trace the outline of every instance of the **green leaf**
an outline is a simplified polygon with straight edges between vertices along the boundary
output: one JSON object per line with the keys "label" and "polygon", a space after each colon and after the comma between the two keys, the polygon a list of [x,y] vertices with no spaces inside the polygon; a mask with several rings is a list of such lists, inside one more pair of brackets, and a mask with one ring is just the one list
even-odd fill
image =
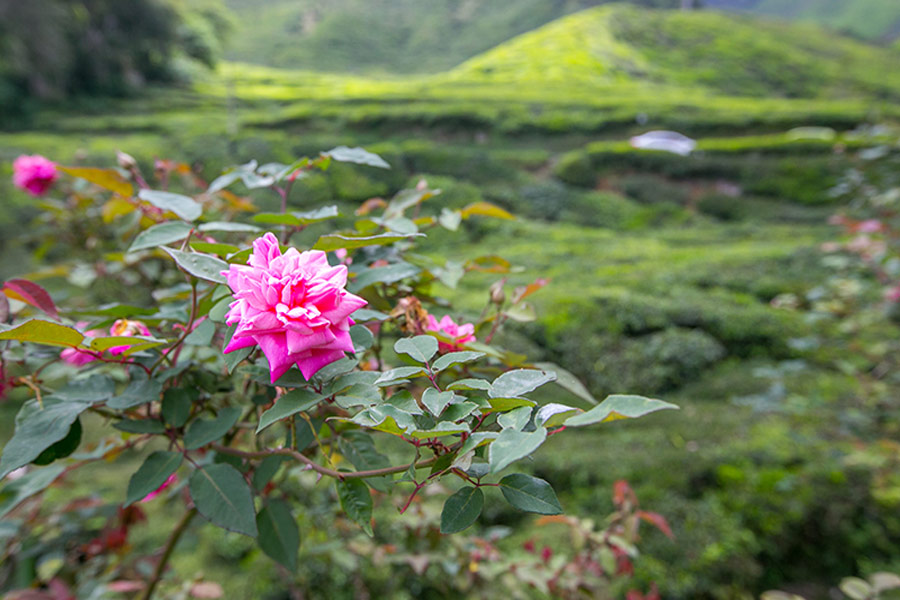
{"label": "green leaf", "polygon": [[433,336],[427,335],[421,335],[410,338],[400,338],[394,345],[394,350],[399,354],[407,354],[418,362],[424,363],[431,359],[437,352],[438,348],[438,342]]}
{"label": "green leaf", "polygon": [[3,449],[3,453],[0,459],[0,480],[10,472],[29,463],[39,456],[44,450],[67,436],[72,425],[81,413],[89,407],[90,403],[68,401],[52,396],[43,398],[43,408],[33,399],[23,405],[16,417],[15,433]]}
{"label": "green leaf", "polygon": [[351,318],[357,323],[361,323],[373,320],[382,321],[391,317],[387,314],[373,310],[362,308],[352,313]]}
{"label": "green leaf", "polygon": [[412,234],[383,233],[383,234],[368,236],[347,236],[339,234],[329,234],[321,236],[313,247],[313,249],[327,251],[332,251],[340,248],[351,249],[368,246],[387,245],[403,240],[415,237],[425,237],[425,234],[418,233]]}
{"label": "green leaf", "polygon": [[242,412],[240,407],[226,407],[221,409],[215,419],[210,420],[198,419],[192,422],[185,433],[184,440],[185,448],[191,450],[199,448],[224,436],[237,422]]}
{"label": "green leaf", "polygon": [[77,402],[99,403],[109,399],[115,394],[115,384],[112,379],[104,375],[95,374],[86,378],[82,378],[71,381],[61,390],[57,392],[54,396],[62,400]]}
{"label": "green leaf", "polygon": [[476,432],[469,436],[459,450],[459,454],[463,455],[468,452],[486,444],[490,443],[497,438],[499,434],[495,432]]}
{"label": "green leaf", "polygon": [[361,271],[356,276],[348,285],[348,290],[352,292],[357,292],[375,283],[383,283],[388,284],[397,282],[407,278],[417,276],[421,271],[420,267],[404,262],[399,262],[387,266],[370,268]]}
{"label": "green leaf", "polygon": [[173,212],[179,217],[187,221],[193,221],[200,217],[202,213],[202,206],[190,197],[175,193],[141,189],[138,195],[140,199],[148,202],[160,209]]}
{"label": "green leaf", "polygon": [[113,424],[116,429],[130,433],[145,434],[143,433],[160,434],[165,432],[165,426],[158,419],[142,419],[138,420],[124,419]]}
{"label": "green leaf", "polygon": [[102,352],[111,348],[124,346],[128,348],[122,352],[125,357],[137,352],[168,343],[167,341],[143,336],[112,336],[110,337],[103,337],[89,338],[91,350]]}
{"label": "green leaf", "polygon": [[424,375],[426,371],[421,367],[414,367],[408,366],[406,367],[400,367],[384,372],[375,380],[374,385],[379,386],[383,386],[394,385],[399,383],[406,382],[409,378]]}
{"label": "green leaf", "polygon": [[538,426],[552,427],[561,425],[569,418],[584,411],[578,408],[556,403],[550,403],[541,407],[538,411],[535,417],[535,425]]}
{"label": "green leaf", "polygon": [[400,435],[415,431],[417,427],[413,415],[390,404],[384,404],[365,409],[356,414],[352,419],[335,419],[351,422],[361,426],[389,433],[393,435]]}
{"label": "green leaf", "polygon": [[632,395],[610,395],[602,402],[588,411],[570,418],[564,422],[565,426],[570,427],[584,426],[614,420],[640,417],[663,409],[679,409],[676,405],[659,400]]}
{"label": "green leaf", "polygon": [[262,491],[276,473],[287,457],[277,455],[275,456],[270,456],[262,460],[256,468],[253,474],[252,481],[253,487],[258,491]]}
{"label": "green leaf", "polygon": [[534,407],[523,406],[514,409],[497,417],[497,421],[502,429],[514,429],[520,431],[530,422],[531,414]]}
{"label": "green leaf", "polygon": [[327,152],[323,153],[324,156],[329,156],[335,161],[359,164],[386,169],[390,169],[390,165],[382,158],[376,154],[370,152],[358,147],[351,148],[343,145],[334,148]]}
{"label": "green leaf", "polygon": [[307,411],[321,402],[325,397],[321,395],[304,388],[297,388],[283,395],[277,399],[274,406],[262,414],[257,429],[258,433],[277,421],[284,419],[302,411]]}
{"label": "green leaf", "polygon": [[43,466],[51,463],[58,459],[67,457],[73,453],[78,447],[82,438],[82,427],[79,419],[77,418],[72,424],[66,436],[62,439],[56,442],[41,452],[32,462],[36,465]]}
{"label": "green leaf", "polygon": [[380,389],[369,384],[363,383],[356,383],[340,393],[335,399],[335,404],[345,409],[356,406],[369,406],[380,403],[382,398]]}
{"label": "green leaf", "polygon": [[359,354],[370,348],[374,343],[374,335],[368,327],[361,325],[352,325],[349,331],[354,348],[354,353]]}
{"label": "green leaf", "polygon": [[374,382],[380,377],[381,373],[374,371],[354,371],[340,376],[333,380],[328,390],[327,394],[338,394],[358,384],[364,384],[370,386],[374,385]]}
{"label": "green leaf", "polygon": [[216,330],[215,325],[211,320],[207,319],[203,321],[184,339],[183,343],[189,345],[210,346]]}
{"label": "green leaf", "polygon": [[187,422],[195,396],[188,390],[181,388],[170,388],[165,391],[162,402],[161,407],[162,416],[168,424],[174,427],[181,427]]}
{"label": "green leaf", "polygon": [[493,398],[514,398],[519,397],[539,387],[556,379],[556,374],[551,372],[531,369],[516,369],[502,374],[494,380],[489,395]]}
{"label": "green leaf", "polygon": [[300,540],[297,524],[287,504],[280,500],[270,500],[267,506],[263,508],[257,516],[256,521],[259,534],[257,540],[260,547],[265,554],[292,572],[297,570],[298,551]]}
{"label": "green leaf", "polygon": [[441,416],[442,419],[448,421],[458,421],[468,416],[479,407],[478,405],[472,402],[460,402],[458,403],[452,404],[445,409]]}
{"label": "green leaf", "polygon": [[164,484],[169,477],[178,469],[184,459],[180,452],[170,451],[157,451],[150,454],[141,466],[132,476],[128,485],[125,507],[144,498]]}
{"label": "green leaf", "polygon": [[180,267],[190,274],[200,279],[223,284],[227,283],[226,278],[221,273],[229,270],[229,265],[225,262],[213,256],[198,253],[176,250],[163,246],[163,250],[167,252],[175,261]]}
{"label": "green leaf", "polygon": [[433,428],[425,430],[407,431],[407,434],[418,439],[424,439],[458,434],[471,431],[467,423],[454,423],[451,421],[442,421]]}
{"label": "green leaf", "polygon": [[[339,443],[340,451],[358,471],[377,469],[391,466],[389,459],[385,456],[378,452],[371,437],[367,433],[359,431],[348,431],[341,435]],[[383,492],[388,492],[390,481],[388,477],[366,478],[365,482],[373,488]]]}
{"label": "green leaf", "polygon": [[334,218],[340,215],[336,206],[331,205],[321,207],[315,210],[306,212],[278,213],[260,213],[254,216],[253,220],[258,223],[286,225],[299,227],[315,223]]}
{"label": "green leaf", "polygon": [[412,415],[421,415],[425,413],[419,406],[416,400],[409,391],[405,389],[401,389],[388,398],[385,399],[385,405],[390,405],[395,408]]}
{"label": "green leaf", "polygon": [[451,391],[439,392],[433,388],[427,388],[422,395],[422,404],[427,408],[430,413],[436,417],[440,417],[446,407],[456,400],[463,400],[463,397],[458,395]]}
{"label": "green leaf", "polygon": [[457,231],[462,220],[462,215],[460,211],[456,210],[451,210],[443,207],[440,214],[438,217],[438,221],[441,226],[450,231]]}
{"label": "green leaf", "polygon": [[181,221],[171,221],[155,225],[139,233],[127,251],[132,252],[164,245],[185,239],[192,228],[190,224],[185,223]]}
{"label": "green leaf", "polygon": [[42,491],[54,482],[65,469],[64,465],[54,465],[43,468],[29,470],[25,475],[9,483],[0,490],[0,520],[24,500]]}
{"label": "green leaf", "polygon": [[201,232],[234,232],[253,233],[262,231],[261,228],[254,225],[234,222],[210,222],[198,225],[197,230]]}
{"label": "green leaf", "polygon": [[0,340],[13,340],[47,345],[69,347],[78,347],[84,339],[84,335],[75,329],[52,322],[38,319],[33,319],[11,329],[0,332]]}
{"label": "green leaf", "polygon": [[461,364],[471,362],[479,359],[486,355],[481,352],[463,351],[447,353],[433,362],[432,369],[436,372],[441,371],[455,364]]}
{"label": "green leaf", "polygon": [[199,241],[191,241],[189,245],[191,249],[197,252],[210,254],[222,257],[227,257],[241,250],[238,247],[230,244],[220,243],[214,243]]}
{"label": "green leaf", "polygon": [[485,412],[506,412],[521,407],[527,406],[532,407],[537,403],[526,398],[492,398],[488,401],[490,406],[490,410]]}
{"label": "green leaf", "polygon": [[484,503],[484,495],[480,488],[467,486],[462,488],[445,500],[442,512],[440,529],[441,533],[446,534],[458,533],[466,529],[476,521],[482,510]]}
{"label": "green leaf", "polygon": [[490,382],[482,379],[466,378],[453,382],[447,386],[447,390],[473,390],[488,391],[492,388]]}
{"label": "green leaf", "polygon": [[127,409],[147,403],[159,400],[162,390],[162,386],[160,382],[156,380],[137,380],[130,382],[122,394],[107,401],[107,407],[114,409]]}
{"label": "green leaf", "polygon": [[228,464],[213,464],[197,469],[189,480],[190,495],[198,511],[211,522],[225,529],[254,537],[258,536],[254,507],[250,489],[240,472]]}
{"label": "green leaf", "polygon": [[533,453],[545,440],[547,436],[547,429],[542,427],[528,433],[518,431],[514,429],[504,429],[500,434],[491,444],[489,448],[489,460],[491,473],[497,473],[510,464]]}
{"label": "green leaf", "polygon": [[533,365],[548,372],[553,372],[557,375],[557,379],[555,383],[580,398],[593,405],[597,405],[598,401],[575,375],[556,364],[551,362],[538,362]]}
{"label": "green leaf", "polygon": [[509,474],[499,481],[501,491],[508,502],[514,507],[524,511],[547,515],[561,514],[563,510],[551,485],[544,480],[523,474]]}
{"label": "green leaf", "polygon": [[358,478],[336,480],[336,487],[341,507],[350,519],[360,525],[367,534],[371,537],[373,533],[371,525],[373,506],[371,495],[366,484]]}

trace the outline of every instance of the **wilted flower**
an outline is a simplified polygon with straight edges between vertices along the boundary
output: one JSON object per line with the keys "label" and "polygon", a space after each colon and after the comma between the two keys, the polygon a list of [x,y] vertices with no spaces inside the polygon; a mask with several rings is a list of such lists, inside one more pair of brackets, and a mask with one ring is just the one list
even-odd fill
{"label": "wilted flower", "polygon": [[177,480],[176,474],[172,473],[157,489],[151,492],[146,496],[140,500],[141,503],[145,503],[150,501],[159,495],[162,491],[173,483]]}
{"label": "wilted flower", "polygon": [[428,319],[426,330],[442,334],[446,337],[453,339],[453,343],[447,343],[439,340],[439,351],[442,353],[452,352],[462,349],[462,345],[470,342],[475,341],[474,330],[474,325],[470,323],[464,324],[456,324],[449,315],[446,315],[438,322],[433,315],[428,315]]}
{"label": "wilted flower", "polygon": [[[130,337],[138,335],[145,336],[149,336],[150,332],[146,325],[140,321],[124,319],[116,320],[110,329],[110,334],[113,336]],[[132,345],[123,345],[109,348],[109,352],[114,355],[118,355],[122,354],[129,349]]]}
{"label": "wilted flower", "polygon": [[235,298],[226,317],[226,324],[238,324],[231,341],[223,351],[228,352],[258,344],[269,362],[271,381],[275,381],[296,364],[305,378],[309,379],[323,367],[342,358],[345,352],[354,351],[349,329],[353,322],[349,315],[368,302],[346,291],[347,266],[330,266],[325,252],[313,250],[300,252],[293,248],[282,254],[276,237],[270,232],[253,243],[254,250],[247,265],[232,265],[224,273]]}
{"label": "wilted flower", "polygon": [[20,155],[13,163],[13,181],[14,185],[34,196],[39,196],[45,193],[53,184],[58,176],[55,163],[39,155]]}
{"label": "wilted flower", "polygon": [[[93,361],[97,360],[97,353],[77,348],[66,348],[61,352],[60,356],[63,361],[74,366],[79,367]],[[104,333],[99,330],[90,330],[83,333],[88,337],[96,337],[100,336]],[[87,326],[88,322],[79,322],[75,325],[80,330]]]}

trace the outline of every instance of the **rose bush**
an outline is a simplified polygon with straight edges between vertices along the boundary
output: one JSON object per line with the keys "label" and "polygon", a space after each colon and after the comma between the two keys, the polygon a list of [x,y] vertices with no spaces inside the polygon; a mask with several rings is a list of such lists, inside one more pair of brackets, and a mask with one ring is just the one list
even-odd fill
{"label": "rose bush", "polygon": [[[537,450],[550,436],[572,429],[676,407],[663,401],[618,394],[599,402],[561,365],[537,364],[492,342],[505,323],[531,311],[524,300],[549,282],[543,278],[505,293],[510,264],[491,256],[463,263],[415,253],[415,242],[436,226],[454,231],[469,218],[513,218],[507,211],[481,201],[457,210],[428,211],[439,191],[422,186],[361,206],[355,216],[342,216],[335,205],[289,211],[292,183],[336,160],[387,169],[382,158],[358,148],[341,147],[288,165],[247,163],[229,170],[208,185],[186,166],[158,161],[157,190],[150,187],[133,158],[118,169],[58,167],[70,176],[73,203],[50,220],[64,230],[68,221],[103,215],[91,232],[95,254],[64,284],[67,303],[58,304],[31,276],[4,282],[0,335],[0,376],[24,401],[0,460],[0,505],[7,558],[24,570],[18,578],[47,588],[65,586],[79,597],[130,589],[149,599],[158,590],[180,538],[198,514],[211,524],[254,540],[260,549],[300,581],[298,511],[318,492],[369,536],[379,536],[375,510],[380,503],[394,503],[402,514],[420,502],[425,487],[444,497],[437,533],[460,533],[477,522],[485,504],[485,490],[495,490],[514,509],[547,516],[563,511],[551,483],[528,474],[504,472]],[[76,518],[35,512],[44,493],[92,461],[137,459],[112,504],[93,499],[87,508],[114,507],[101,529],[45,527],[47,518]],[[447,315],[438,322],[428,307],[450,303],[436,295],[473,270],[499,273],[505,277],[490,287],[488,304],[477,321],[460,325]],[[146,517],[136,503],[162,496],[180,516],[160,553],[145,558],[126,553],[130,529]],[[622,556],[634,557],[634,537],[611,544],[590,525],[585,528],[599,540],[584,557],[574,581],[588,575],[606,583],[621,575]],[[272,190],[281,210],[266,213],[229,189],[239,184],[250,192]],[[36,544],[60,559],[42,573],[22,552]],[[550,398],[568,401],[538,402],[531,394],[546,385],[558,386]],[[90,569],[81,567],[85,560],[102,561]],[[91,431],[91,443],[82,441],[83,428]],[[124,295],[135,302],[106,302]]]}

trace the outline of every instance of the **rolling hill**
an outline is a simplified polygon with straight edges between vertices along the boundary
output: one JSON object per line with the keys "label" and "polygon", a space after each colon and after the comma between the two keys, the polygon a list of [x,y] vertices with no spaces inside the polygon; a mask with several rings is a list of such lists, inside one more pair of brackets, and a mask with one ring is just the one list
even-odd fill
{"label": "rolling hill", "polygon": [[482,80],[498,82],[535,81],[578,82],[603,85],[640,82],[683,87],[696,87],[731,96],[781,97],[789,98],[900,97],[900,75],[895,68],[900,62],[900,54],[896,50],[874,47],[811,25],[784,23],[764,19],[707,11],[647,11],[623,3],[589,9],[560,19],[531,32],[519,36],[458,66],[450,75],[463,80]]}

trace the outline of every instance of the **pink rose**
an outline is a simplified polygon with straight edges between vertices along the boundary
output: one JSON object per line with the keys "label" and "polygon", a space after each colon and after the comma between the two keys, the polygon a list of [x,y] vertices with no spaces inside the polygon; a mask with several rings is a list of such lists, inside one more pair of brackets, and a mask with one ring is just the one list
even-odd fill
{"label": "pink rose", "polygon": [[[97,360],[97,353],[77,348],[66,348],[61,352],[60,356],[63,361],[76,367],[80,367],[90,362]],[[98,337],[104,333],[100,330],[90,330],[83,333],[88,337]],[[79,330],[83,330],[89,323],[83,321],[77,323],[76,326]]]}
{"label": "pink rose", "polygon": [[293,248],[282,254],[276,237],[270,232],[253,242],[254,251],[247,265],[230,265],[229,270],[223,272],[235,296],[225,320],[227,324],[238,324],[233,336],[224,353],[258,344],[268,360],[273,383],[295,364],[307,380],[323,367],[344,357],[344,353],[354,351],[348,328],[353,324],[349,314],[368,303],[363,299],[346,291],[347,266],[329,266],[325,252],[313,250],[300,252]]}
{"label": "pink rose", "polygon": [[159,495],[162,491],[173,483],[177,480],[175,473],[172,473],[157,489],[151,492],[146,496],[140,500],[141,503],[145,503],[150,501]]}
{"label": "pink rose", "polygon": [[[110,330],[110,335],[120,337],[130,337],[138,335],[145,336],[149,336],[150,332],[145,324],[136,320],[120,319],[115,321]],[[127,351],[132,346],[127,344],[110,348],[109,349],[110,354],[116,355],[120,355]]]}
{"label": "pink rose", "polygon": [[34,196],[39,196],[45,193],[53,184],[58,176],[55,163],[39,155],[20,155],[13,163],[13,181],[14,185]]}
{"label": "pink rose", "polygon": [[426,330],[436,332],[452,339],[454,343],[446,343],[439,340],[439,352],[444,353],[461,350],[463,345],[470,342],[475,341],[474,330],[474,324],[469,323],[465,324],[458,324],[453,321],[450,316],[446,315],[438,322],[433,315],[428,315]]}

